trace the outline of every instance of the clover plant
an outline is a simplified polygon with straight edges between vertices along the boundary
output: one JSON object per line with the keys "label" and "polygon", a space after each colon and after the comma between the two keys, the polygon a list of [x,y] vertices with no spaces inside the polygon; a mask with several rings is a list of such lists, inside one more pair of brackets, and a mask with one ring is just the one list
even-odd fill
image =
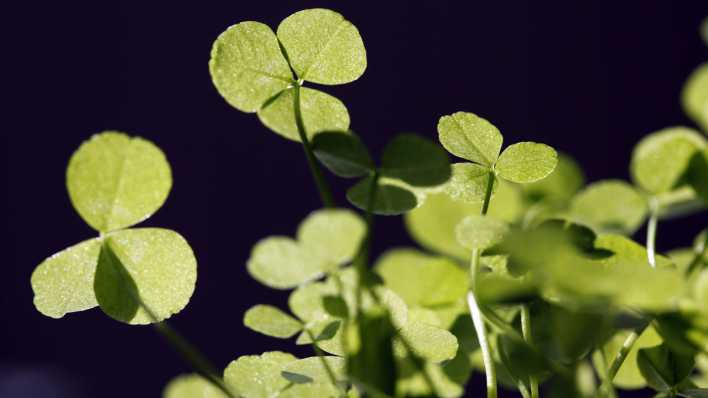
{"label": "clover plant", "polygon": [[[213,84],[228,104],[243,112],[254,113],[268,129],[302,145],[324,207],[308,213],[292,236],[263,236],[244,260],[245,271],[268,288],[291,291],[287,306],[255,303],[243,316],[243,324],[254,332],[312,347],[313,356],[302,358],[280,351],[253,353],[246,346],[221,373],[164,321],[185,307],[196,285],[196,259],[187,242],[177,232],[156,228],[131,228],[159,209],[171,188],[171,169],[163,153],[150,141],[116,132],[99,133],[81,145],[68,163],[67,186],[74,209],[99,234],[45,259],[31,277],[35,306],[42,314],[56,318],[98,306],[110,317],[129,324],[154,324],[196,372],[177,376],[164,389],[164,397],[345,397],[462,396],[472,373],[485,373],[487,398],[497,397],[500,386],[528,397],[619,397],[619,391],[651,387],[658,397],[707,397],[708,388],[708,231],[696,231],[696,241],[662,254],[654,249],[660,220],[682,216],[705,217],[708,196],[708,64],[700,65],[689,77],[682,93],[683,107],[697,127],[671,126],[646,135],[634,148],[629,166],[632,182],[612,179],[585,184],[582,170],[571,157],[539,142],[522,141],[503,147],[503,135],[488,119],[463,110],[440,117],[437,126],[439,144],[413,134],[396,134],[378,157],[372,156],[361,138],[349,130],[350,116],[341,100],[304,84],[337,85],[356,81],[367,68],[366,51],[356,26],[334,11],[310,8],[283,19],[275,32],[263,23],[248,21],[231,26],[215,40],[209,63]],[[392,248],[373,261],[370,252],[375,216],[402,215],[411,237],[421,248]],[[335,204],[324,169],[337,177],[357,179],[345,194],[354,209]],[[647,235],[639,243],[631,237],[646,224]],[[450,165],[449,155],[461,160]]]}

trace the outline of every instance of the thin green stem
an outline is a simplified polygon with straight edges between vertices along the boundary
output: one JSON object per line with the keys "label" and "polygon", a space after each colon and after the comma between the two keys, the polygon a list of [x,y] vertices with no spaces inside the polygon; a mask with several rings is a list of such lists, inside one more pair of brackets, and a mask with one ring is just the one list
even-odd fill
{"label": "thin green stem", "polygon": [[658,202],[656,198],[652,197],[649,201],[650,214],[647,229],[646,245],[648,261],[651,267],[656,268],[655,248],[655,244],[659,210]]}
{"label": "thin green stem", "polygon": [[487,214],[490,203],[495,177],[494,172],[490,170],[488,174],[487,186],[486,189],[482,207],[481,212],[482,216]]}
{"label": "thin green stem", "polygon": [[310,144],[302,117],[300,95],[300,84],[296,81],[293,86],[294,109],[296,125],[298,130],[298,133],[304,149],[308,165],[313,176],[322,201],[325,207],[335,207],[335,203],[332,194],[315,157]]}
{"label": "thin green stem", "polygon": [[633,346],[643,331],[643,329],[633,331],[629,334],[623,343],[608,369],[607,374],[607,380],[612,383],[617,373],[627,357]]}
{"label": "thin green stem", "polygon": [[472,287],[467,295],[467,301],[473,323],[475,329],[482,354],[486,377],[487,393],[487,398],[497,398],[496,370],[486,329],[480,308],[474,293],[477,280],[477,275],[479,271],[480,250],[473,249],[470,267]]}
{"label": "thin green stem", "polygon": [[[523,338],[529,345],[533,345],[533,340],[531,328],[531,322],[530,311],[528,305],[521,305],[521,322]],[[539,398],[539,391],[538,380],[534,376],[530,376],[529,380],[530,398]]]}
{"label": "thin green stem", "polygon": [[693,273],[699,266],[703,262],[702,260],[708,248],[708,232],[706,232],[703,242],[700,242],[698,247],[696,247],[695,251],[695,255],[691,262],[686,269],[685,273],[687,277],[693,274]]}
{"label": "thin green stem", "polygon": [[312,331],[306,328],[305,330],[308,336],[312,342],[312,345],[316,355],[319,359],[330,381],[337,389],[340,393],[340,396],[345,396],[347,391],[344,391],[338,382],[335,374],[333,370],[327,361],[325,357],[324,353],[321,349],[317,344],[316,339]]}

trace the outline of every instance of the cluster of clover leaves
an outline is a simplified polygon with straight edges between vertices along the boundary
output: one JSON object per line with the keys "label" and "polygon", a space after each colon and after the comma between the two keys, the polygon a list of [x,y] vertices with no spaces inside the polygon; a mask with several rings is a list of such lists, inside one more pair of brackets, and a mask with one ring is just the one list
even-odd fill
{"label": "cluster of clover leaves", "polygon": [[[53,255],[39,265],[31,277],[36,309],[53,318],[99,306],[109,317],[131,324],[154,324],[197,372],[174,378],[164,390],[164,398],[422,396],[460,397],[475,370],[486,373],[487,397],[497,397],[497,385],[518,390],[523,397],[538,398],[541,390],[550,397],[617,397],[617,391],[650,387],[661,397],[708,397],[708,232],[700,232],[692,246],[657,255],[654,245],[659,220],[703,212],[708,202],[708,141],[703,133],[688,127],[670,127],[648,135],[634,149],[630,166],[633,184],[619,180],[598,181],[585,186],[582,172],[572,158],[538,142],[519,142],[502,149],[503,136],[492,123],[474,114],[462,111],[440,118],[437,128],[441,145],[408,133],[394,137],[376,162],[359,137],[349,131],[350,116],[341,101],[319,90],[303,87],[304,82],[333,85],[355,81],[366,69],[366,53],[358,30],[338,13],[320,8],[297,12],[281,22],[276,33],[259,22],[242,22],[227,29],[214,43],[209,66],[215,87],[228,103],[243,112],[255,112],[266,127],[302,145],[325,208],[309,213],[292,236],[270,236],[256,243],[247,262],[247,273],[269,288],[290,290],[289,313],[273,305],[257,304],[244,313],[244,325],[259,333],[313,347],[314,356],[303,358],[277,351],[238,357],[221,373],[164,321],[185,307],[196,285],[196,260],[187,242],[177,232],[155,228],[130,228],[159,209],[171,188],[171,170],[162,152],[150,142],[113,131],[95,135],[75,152],[67,169],[67,186],[73,206],[100,235]],[[412,238],[423,248],[392,248],[371,263],[369,250],[375,215],[402,215]],[[683,91],[684,110],[704,132],[708,130],[708,62],[691,74]],[[340,177],[360,179],[347,192],[347,198],[361,213],[336,206],[321,167]],[[646,223],[645,246],[629,238]],[[450,164],[446,151],[465,161]],[[702,31],[708,43],[708,22]]]}

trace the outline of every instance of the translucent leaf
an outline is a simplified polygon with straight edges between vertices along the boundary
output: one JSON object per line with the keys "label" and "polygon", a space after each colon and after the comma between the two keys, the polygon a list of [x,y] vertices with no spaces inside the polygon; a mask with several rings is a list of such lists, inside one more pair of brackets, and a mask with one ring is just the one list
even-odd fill
{"label": "translucent leaf", "polygon": [[[416,196],[408,190],[393,185],[387,184],[379,183],[373,204],[372,213],[380,215],[396,215],[404,213],[416,207],[417,203]],[[346,195],[350,203],[364,211],[368,208],[373,177],[367,177],[349,189]]]}
{"label": "translucent leaf", "polygon": [[672,127],[652,133],[641,140],[634,149],[630,169],[632,177],[636,184],[651,193],[656,194],[669,191],[676,187],[689,166],[689,162],[695,153],[706,146],[706,139],[693,129],[682,127]]}
{"label": "translucent leaf", "polygon": [[162,398],[227,398],[226,394],[202,377],[196,374],[185,374],[173,378],[165,387],[162,394]]}
{"label": "translucent leaf", "polygon": [[277,38],[271,28],[259,22],[245,21],[230,27],[220,35],[213,44],[209,66],[212,80],[220,95],[232,106],[244,112],[256,112],[269,99],[287,87],[292,81],[292,75],[286,60],[280,50]]}
{"label": "translucent leaf", "polygon": [[387,252],[375,263],[375,270],[383,278],[385,285],[403,299],[407,305],[412,307],[420,305],[431,306],[437,306],[454,303],[466,295],[468,287],[468,279],[467,272],[452,261],[441,257],[434,257],[413,249],[395,249]]}
{"label": "translucent leaf", "polygon": [[228,365],[224,372],[224,379],[225,383],[237,392],[240,397],[247,398],[270,398],[278,395],[290,382],[281,375],[286,365],[297,360],[293,355],[283,352],[274,351],[270,352],[266,352],[260,355],[252,355],[242,356]]}
{"label": "translucent leaf", "polygon": [[[640,349],[658,345],[662,342],[661,338],[650,325],[640,336],[631,348],[625,360],[616,375],[614,381],[614,385],[623,389],[638,389],[646,387],[646,383],[640,372],[637,363],[637,354]],[[596,367],[603,366],[606,370],[616,357],[631,331],[627,330],[622,330],[617,333],[601,347],[606,364],[601,363],[598,358],[594,358]]]}
{"label": "translucent leaf", "polygon": [[[327,372],[322,363],[322,359],[318,357],[314,356],[288,363],[284,368],[283,372],[299,375],[309,378],[312,382],[329,383],[330,381]],[[346,380],[346,371],[345,367],[346,363],[344,358],[333,356],[323,356],[329,367],[333,372],[337,381],[341,381]]]}
{"label": "translucent leaf", "polygon": [[511,145],[504,150],[497,161],[495,170],[499,176],[509,181],[517,183],[530,183],[541,180],[551,174],[555,168],[558,161],[558,156],[555,150],[551,147],[544,144],[532,142],[519,142]]}
{"label": "translucent leaf", "polygon": [[336,290],[322,282],[314,282],[299,286],[296,290],[293,291],[289,297],[288,304],[291,311],[300,319],[307,322],[330,319],[329,313],[324,309],[322,298],[327,295],[336,293]]}
{"label": "translucent leaf", "polygon": [[95,275],[94,287],[97,301],[102,310],[108,315],[117,320],[132,324],[144,324],[162,321],[179,312],[186,306],[194,290],[197,276],[196,260],[190,247],[183,237],[171,230],[152,228],[123,230],[109,234],[102,247]]}
{"label": "translucent leaf", "polygon": [[131,226],[147,218],[160,208],[166,199],[172,184],[170,167],[162,151],[152,143],[139,137],[131,137],[119,132],[105,132],[93,136],[82,144],[72,156],[67,169],[67,186],[73,206],[85,221],[96,230],[106,232]]}
{"label": "translucent leaf", "polygon": [[463,246],[471,250],[476,249],[485,249],[499,243],[508,230],[508,226],[504,222],[488,216],[472,215],[464,218],[456,227],[456,234],[458,242]]}
{"label": "translucent leaf", "polygon": [[552,173],[545,178],[536,182],[522,185],[523,191],[534,201],[540,200],[565,203],[570,200],[577,191],[583,186],[585,178],[583,172],[573,158],[563,153],[558,153],[558,163]]}
{"label": "translucent leaf", "polygon": [[317,83],[330,85],[343,84],[353,81],[362,75],[367,65],[365,49],[357,28],[338,13],[327,9],[308,9],[294,13],[281,22],[277,30],[277,35],[287,53],[290,63],[300,79]]}
{"label": "translucent leaf", "polygon": [[494,179],[492,190],[492,197],[498,186],[498,180],[491,174],[489,169],[479,165],[470,163],[456,163],[452,165],[452,174],[450,179],[443,187],[443,191],[453,199],[459,201],[470,203],[480,203],[484,200],[490,176]]}
{"label": "translucent leaf", "polygon": [[345,355],[343,340],[343,322],[335,318],[330,318],[325,320],[310,322],[306,327],[309,332],[304,332],[300,334],[296,340],[297,345],[313,344],[313,339],[310,337],[310,332],[314,337],[314,341],[320,349],[330,354],[340,356]]}
{"label": "translucent leaf", "polygon": [[[349,128],[350,119],[346,107],[339,99],[318,90],[301,87],[300,92],[301,111],[304,125],[309,139],[321,131],[330,131],[334,130],[345,131]],[[265,126],[284,137],[294,141],[300,142],[299,135],[295,119],[294,106],[294,89],[290,88],[283,91],[263,107],[258,110],[258,117]]]}
{"label": "translucent leaf", "polygon": [[686,379],[693,369],[694,365],[693,357],[679,354],[672,351],[665,345],[656,346],[656,347],[640,349],[637,356],[637,363],[640,371],[650,386],[659,391],[666,391],[678,385]]}
{"label": "translucent leaf", "polygon": [[[647,251],[645,247],[635,242],[629,238],[621,235],[611,234],[599,234],[594,243],[595,248],[613,251],[613,255],[599,260],[604,264],[609,265],[620,264],[624,261],[628,260],[648,263]],[[656,264],[660,267],[673,267],[672,261],[662,255],[656,255]]]}
{"label": "translucent leaf", "polygon": [[295,384],[285,390],[276,397],[280,398],[335,398],[341,396],[341,391],[330,383],[306,383],[304,384]]}
{"label": "translucent leaf", "polygon": [[573,198],[570,210],[572,217],[583,223],[591,226],[599,231],[627,234],[631,234],[643,224],[648,210],[645,198],[629,184],[619,180],[604,180],[589,185],[581,191]]}
{"label": "translucent leaf", "polygon": [[457,352],[458,346],[457,338],[447,330],[418,321],[414,319],[409,319],[405,326],[400,330],[400,334],[409,342],[414,352],[427,360],[439,363],[440,362],[454,358]]}
{"label": "translucent leaf", "polygon": [[373,161],[370,156],[368,150],[357,136],[353,134],[346,134],[336,131],[318,133],[313,139],[312,144],[314,154],[331,172],[340,177],[347,178],[361,177],[370,173],[374,170],[375,166]]}
{"label": "translucent leaf", "polygon": [[697,125],[701,127],[704,131],[708,131],[708,62],[700,65],[690,74],[682,90],[682,103],[684,111]]}
{"label": "translucent leaf", "polygon": [[70,247],[47,258],[36,268],[31,277],[31,283],[34,294],[34,304],[38,311],[47,316],[54,318],[61,318],[67,313],[80,311],[92,308],[97,305],[93,287],[95,270],[99,255],[101,243],[100,239],[91,239]]}
{"label": "translucent leaf", "polygon": [[317,277],[327,269],[327,263],[318,259],[313,259],[296,241],[288,237],[273,236],[263,239],[254,246],[247,264],[248,273],[258,281],[269,287],[277,289],[290,289]]}
{"label": "translucent leaf", "polygon": [[395,137],[384,149],[380,171],[385,176],[399,179],[413,186],[435,186],[446,182],[450,177],[450,167],[447,155],[444,150],[429,140],[410,134],[402,134]]}
{"label": "translucent leaf", "polygon": [[454,155],[488,167],[492,166],[498,158],[503,141],[503,137],[497,128],[488,121],[474,114],[466,112],[457,112],[451,115],[441,117],[437,127],[440,141],[447,151]]}
{"label": "translucent leaf", "polygon": [[266,335],[279,338],[290,338],[302,329],[302,324],[297,320],[275,307],[268,305],[257,305],[252,307],[245,313],[243,322],[245,326],[253,330]]}
{"label": "translucent leaf", "polygon": [[351,261],[355,256],[366,231],[366,225],[359,215],[350,210],[344,209],[324,209],[311,213],[300,225],[297,232],[298,241],[303,248],[313,255],[335,265],[339,265]]}

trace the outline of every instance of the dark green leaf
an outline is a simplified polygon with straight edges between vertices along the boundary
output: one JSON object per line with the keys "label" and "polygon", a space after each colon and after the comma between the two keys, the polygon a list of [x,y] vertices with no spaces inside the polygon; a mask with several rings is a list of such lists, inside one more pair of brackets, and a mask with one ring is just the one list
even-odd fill
{"label": "dark green leaf", "polygon": [[640,349],[637,357],[637,361],[640,371],[651,387],[658,391],[664,391],[669,390],[677,386],[685,380],[690,374],[693,369],[695,364],[693,356],[682,355],[673,351],[666,345],[661,345],[656,347]]}
{"label": "dark green leaf", "polygon": [[359,323],[351,326],[356,328],[353,332],[347,333],[349,354],[347,365],[348,373],[355,385],[359,386],[365,391],[381,393],[391,396],[395,395],[396,368],[393,349],[394,328],[390,321],[386,309],[375,307],[360,314]]}
{"label": "dark green leaf", "polygon": [[328,131],[317,134],[312,141],[312,146],[316,157],[333,173],[338,176],[345,178],[352,178],[364,176],[372,172],[375,167],[374,163],[367,149],[357,135],[334,131]]}
{"label": "dark green leaf", "polygon": [[447,155],[444,150],[429,140],[410,134],[401,134],[394,138],[385,148],[382,156],[381,173],[385,176],[399,179],[413,186],[433,186],[442,184],[450,178],[451,173]]}
{"label": "dark green leaf", "polygon": [[[387,184],[379,184],[376,191],[372,209],[368,209],[376,214],[383,215],[396,215],[404,213],[416,207],[417,200],[414,194],[403,188]],[[355,206],[363,210],[367,210],[371,196],[372,182],[373,177],[369,177],[364,179],[352,187],[347,192],[347,199]]]}

